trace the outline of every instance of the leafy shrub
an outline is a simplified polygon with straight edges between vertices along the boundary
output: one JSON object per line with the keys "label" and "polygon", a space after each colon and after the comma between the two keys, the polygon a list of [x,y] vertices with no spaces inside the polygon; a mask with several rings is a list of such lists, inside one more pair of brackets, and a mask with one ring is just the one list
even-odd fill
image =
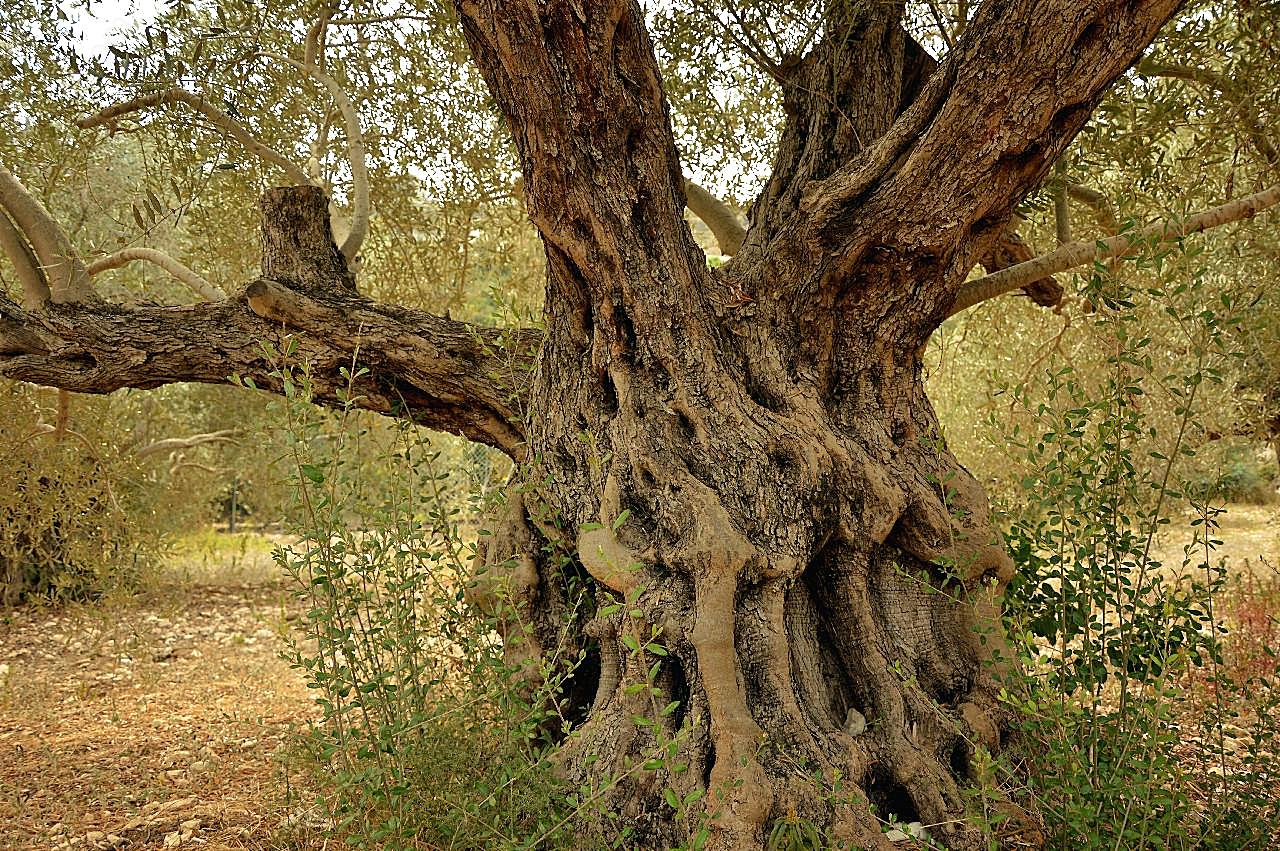
{"label": "leafy shrub", "polygon": [[1218,468],[1204,472],[1192,477],[1187,486],[1187,490],[1198,498],[1206,500],[1265,505],[1275,502],[1276,494],[1274,483],[1274,464],[1259,458],[1257,453],[1248,447],[1231,447],[1225,451]]}
{"label": "leafy shrub", "polygon": [[137,484],[139,479],[136,459],[113,443],[102,418],[86,417],[86,431],[70,431],[59,439],[38,417],[39,403],[51,395],[30,386],[13,384],[0,399],[0,408],[9,420],[0,436],[0,607],[34,599],[59,600],[91,598],[117,588],[134,586],[162,548],[163,522]]}
{"label": "leafy shrub", "polygon": [[[422,431],[403,423],[384,435],[361,426],[354,411],[327,413],[310,405],[306,370],[286,371],[293,390],[287,404],[286,452],[303,510],[296,541],[275,554],[307,609],[286,659],[306,677],[323,717],[301,740],[325,789],[322,802],[332,815],[332,832],[353,847],[485,849],[568,845],[571,828],[567,804],[552,776],[539,731],[554,707],[549,698],[558,683],[550,671],[531,672],[505,662],[495,622],[465,605],[463,595],[473,549],[462,542],[463,512],[450,500],[450,474],[441,471],[441,455]],[[371,466],[394,463],[398,479],[371,482]]]}
{"label": "leafy shrub", "polygon": [[[1078,379],[1072,366],[1050,371],[1048,400],[1032,403],[1021,387],[1013,390],[1033,428],[1017,428],[1003,439],[1024,455],[1024,500],[1008,511],[1008,541],[1019,570],[1006,599],[1006,620],[1024,655],[1026,675],[1007,689],[1019,746],[1000,763],[999,780],[1011,796],[1030,801],[1043,820],[1048,849],[1262,848],[1275,831],[1277,803],[1273,675],[1270,621],[1273,601],[1248,584],[1229,589],[1218,549],[1220,514],[1208,499],[1238,493],[1248,466],[1224,465],[1219,478],[1206,482],[1187,438],[1209,385],[1220,380],[1223,364],[1231,360],[1229,296],[1208,307],[1195,286],[1148,293],[1187,329],[1192,357],[1173,371],[1158,371],[1145,336],[1130,333],[1135,311],[1105,312],[1095,318],[1094,330],[1108,339],[1107,374],[1091,384]],[[1178,417],[1166,433],[1147,415],[1156,394],[1163,394]]]}

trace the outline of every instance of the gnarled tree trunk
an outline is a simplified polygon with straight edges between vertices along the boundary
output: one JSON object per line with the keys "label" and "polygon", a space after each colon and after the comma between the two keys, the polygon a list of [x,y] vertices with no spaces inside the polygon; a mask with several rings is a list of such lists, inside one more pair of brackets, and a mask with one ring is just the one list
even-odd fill
{"label": "gnarled tree trunk", "polygon": [[[1177,4],[986,4],[956,51],[925,81],[893,4],[833,4],[821,42],[783,80],[787,119],[773,176],[757,203],[743,249],[725,268],[709,269],[678,220],[685,201],[660,85],[637,5],[518,7],[465,2],[460,6],[472,49],[516,135],[532,217],[548,245],[547,339],[539,361],[527,436],[540,508],[579,533],[570,545],[594,583],[595,616],[585,628],[598,647],[599,681],[585,721],[568,739],[561,759],[571,780],[601,789],[639,848],[667,848],[687,838],[663,790],[704,793],[714,849],[760,849],[775,820],[797,815],[858,848],[890,847],[880,820],[921,821],[949,848],[986,847],[982,835],[961,825],[972,749],[1000,747],[996,674],[1004,662],[997,601],[1012,572],[980,487],[948,451],[922,386],[921,347],[949,310],[968,270],[993,248],[1014,207],[1080,128],[1103,91]],[[558,568],[540,570],[526,549],[522,585],[529,616],[574,578]],[[1037,44],[1021,41],[1047,15],[1062,16]],[[673,741],[660,768],[636,771]]]}

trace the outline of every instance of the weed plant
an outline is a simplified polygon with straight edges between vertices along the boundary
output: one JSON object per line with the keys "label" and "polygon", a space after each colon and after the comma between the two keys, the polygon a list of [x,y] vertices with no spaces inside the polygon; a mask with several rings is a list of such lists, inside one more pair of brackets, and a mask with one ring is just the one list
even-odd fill
{"label": "weed plant", "polygon": [[[385,439],[365,426],[350,406],[333,413],[312,406],[308,369],[285,365],[293,353],[288,345],[282,352],[268,347],[286,389],[284,444],[303,511],[295,541],[275,554],[306,610],[289,645],[287,660],[305,676],[322,716],[302,739],[324,792],[319,803],[331,816],[331,833],[353,848],[493,849],[527,847],[531,836],[547,847],[570,847],[571,827],[539,733],[558,682],[552,671],[530,671],[505,663],[495,621],[464,604],[472,547],[463,542],[464,528],[481,507],[465,512],[446,498],[449,473],[439,467],[439,453],[421,430],[402,423]],[[372,483],[366,461],[372,456],[394,464],[398,478]],[[346,374],[353,385],[361,373],[353,369]]]}
{"label": "weed plant", "polygon": [[[1213,293],[1201,279],[1171,289],[1149,288],[1145,294],[1182,329],[1189,357],[1174,371],[1158,369],[1133,303],[1099,273],[1090,283],[1090,299],[1101,306],[1091,329],[1110,350],[1101,394],[1088,389],[1070,365],[1050,371],[1048,399],[1034,402],[1019,388],[1009,388],[1035,427],[1014,429],[1004,437],[1035,472],[1023,482],[1024,500],[1008,510],[1008,543],[1020,569],[1007,597],[1006,621],[1025,654],[1026,679],[1005,693],[1015,719],[1017,746],[995,768],[1004,785],[1041,815],[1048,849],[1235,849],[1272,847],[1277,832],[1277,757],[1274,745],[1274,666],[1258,662],[1273,659],[1275,602],[1247,584],[1230,591],[1217,537],[1222,508],[1209,501],[1230,488],[1230,480],[1206,485],[1195,467],[1197,424],[1206,387],[1222,381],[1236,355],[1231,334],[1240,310],[1228,293]],[[1176,415],[1173,433],[1160,433],[1146,413],[1153,400],[1171,405]]]}

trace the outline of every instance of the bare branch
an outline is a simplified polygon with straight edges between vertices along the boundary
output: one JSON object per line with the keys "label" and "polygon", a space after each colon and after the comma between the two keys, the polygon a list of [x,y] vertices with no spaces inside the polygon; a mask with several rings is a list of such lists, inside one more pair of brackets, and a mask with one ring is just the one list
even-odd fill
{"label": "bare branch", "polygon": [[708,227],[716,239],[722,255],[735,255],[741,247],[746,231],[744,226],[734,210],[707,190],[694,182],[686,179],[685,186],[687,208]]}
{"label": "bare branch", "polygon": [[223,301],[159,307],[129,307],[99,303],[52,305],[33,315],[0,295],[0,376],[85,393],[107,393],[127,386],[148,389],[175,382],[231,383],[235,374],[251,380],[256,387],[282,393],[281,365],[264,359],[263,342],[282,350],[293,347],[298,363],[310,363],[316,403],[340,407],[346,404],[347,372],[354,364],[369,371],[355,382],[356,406],[493,445],[515,458],[523,454],[522,426],[517,420],[525,375],[542,335],[536,331],[503,332],[475,327],[422,312],[386,306],[357,296],[330,296],[323,301],[261,280],[259,288]]}
{"label": "bare branch", "polygon": [[55,443],[61,443],[69,430],[70,418],[70,392],[60,388],[57,392],[57,407],[54,428],[52,433]]}
{"label": "bare branch", "polygon": [[1250,218],[1280,202],[1280,183],[1261,192],[1211,209],[1179,221],[1160,222],[1144,228],[1096,241],[1083,240],[1070,243],[1048,254],[967,283],[962,287],[950,311],[950,315],[1025,285],[1028,281],[1096,261],[1126,255],[1136,246],[1151,243],[1173,242],[1192,234],[1233,222]]}
{"label": "bare branch", "polygon": [[943,17],[934,0],[928,0],[927,5],[935,24],[937,31],[948,49],[952,49],[954,45],[954,40],[945,23]]}
{"label": "bare branch", "polygon": [[[25,436],[21,442],[24,444],[32,441],[39,437],[46,435],[54,435],[56,432],[56,427],[47,423],[39,422],[32,431]],[[91,456],[96,450],[92,443],[82,434],[76,430],[67,429],[64,434],[72,437],[78,440],[86,449]]]}
{"label": "bare branch", "polygon": [[137,450],[134,456],[140,459],[156,454],[175,451],[213,443],[234,443],[238,431],[229,429],[209,433],[197,434],[181,438],[169,438],[158,440]]}
{"label": "bare branch", "polygon": [[227,298],[225,292],[165,252],[145,247],[133,247],[124,249],[95,261],[88,266],[87,273],[92,276],[108,270],[118,268],[135,261],[143,261],[151,263],[163,269],[208,302]]}
{"label": "bare branch", "polygon": [[123,116],[157,106],[183,103],[202,115],[214,126],[238,142],[247,150],[262,160],[280,167],[293,182],[301,184],[309,182],[305,173],[296,164],[255,138],[249,130],[226,113],[209,103],[204,98],[177,87],[120,103],[78,120],[75,124],[82,129],[105,125],[114,126],[115,120]]}
{"label": "bare branch", "polygon": [[326,7],[321,11],[319,16],[309,29],[304,42],[304,54],[303,65],[324,70],[324,61],[325,38],[328,25],[332,15],[335,10],[331,7]]}
{"label": "bare branch", "polygon": [[0,249],[10,260],[14,267],[23,291],[23,306],[28,310],[36,310],[51,298],[48,283],[26,240],[18,231],[4,212],[0,209]]}
{"label": "bare branch", "polygon": [[314,65],[300,63],[283,55],[271,52],[260,52],[260,56],[282,62],[302,71],[324,86],[344,116],[347,138],[347,154],[352,174],[352,215],[349,230],[341,246],[341,251],[349,266],[353,267],[367,232],[370,218],[370,203],[367,161],[367,148],[364,141],[359,116],[351,99],[335,79]]}
{"label": "bare branch", "polygon": [[40,201],[32,196],[16,177],[0,164],[0,208],[10,217],[17,230],[28,239],[48,283],[51,300],[60,304],[93,299],[93,291],[83,265],[72,248],[66,236]]}
{"label": "bare branch", "polygon": [[[1024,241],[1011,222],[1002,232],[994,244],[978,262],[987,273],[993,273],[1032,259],[1036,256],[1031,247]],[[1025,294],[1037,305],[1048,308],[1055,308],[1062,302],[1063,288],[1050,274],[1030,282],[1022,287]]]}
{"label": "bare branch", "polygon": [[1067,192],[1065,185],[1065,161],[1060,159],[1055,166],[1057,178],[1051,187],[1051,191],[1054,207],[1054,215],[1057,244],[1061,246],[1073,241],[1070,219],[1070,210]]}

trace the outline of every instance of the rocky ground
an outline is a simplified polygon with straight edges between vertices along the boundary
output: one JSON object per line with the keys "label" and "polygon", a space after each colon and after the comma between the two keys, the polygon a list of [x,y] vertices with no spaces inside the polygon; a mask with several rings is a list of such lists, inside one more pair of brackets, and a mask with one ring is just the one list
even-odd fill
{"label": "rocky ground", "polygon": [[80,606],[27,609],[0,615],[0,848],[82,849],[167,848],[248,849],[317,847],[313,799],[289,760],[290,731],[306,723],[312,710],[303,680],[278,657],[295,606],[258,546],[257,563],[230,576],[184,567],[185,577],[141,596]]}

